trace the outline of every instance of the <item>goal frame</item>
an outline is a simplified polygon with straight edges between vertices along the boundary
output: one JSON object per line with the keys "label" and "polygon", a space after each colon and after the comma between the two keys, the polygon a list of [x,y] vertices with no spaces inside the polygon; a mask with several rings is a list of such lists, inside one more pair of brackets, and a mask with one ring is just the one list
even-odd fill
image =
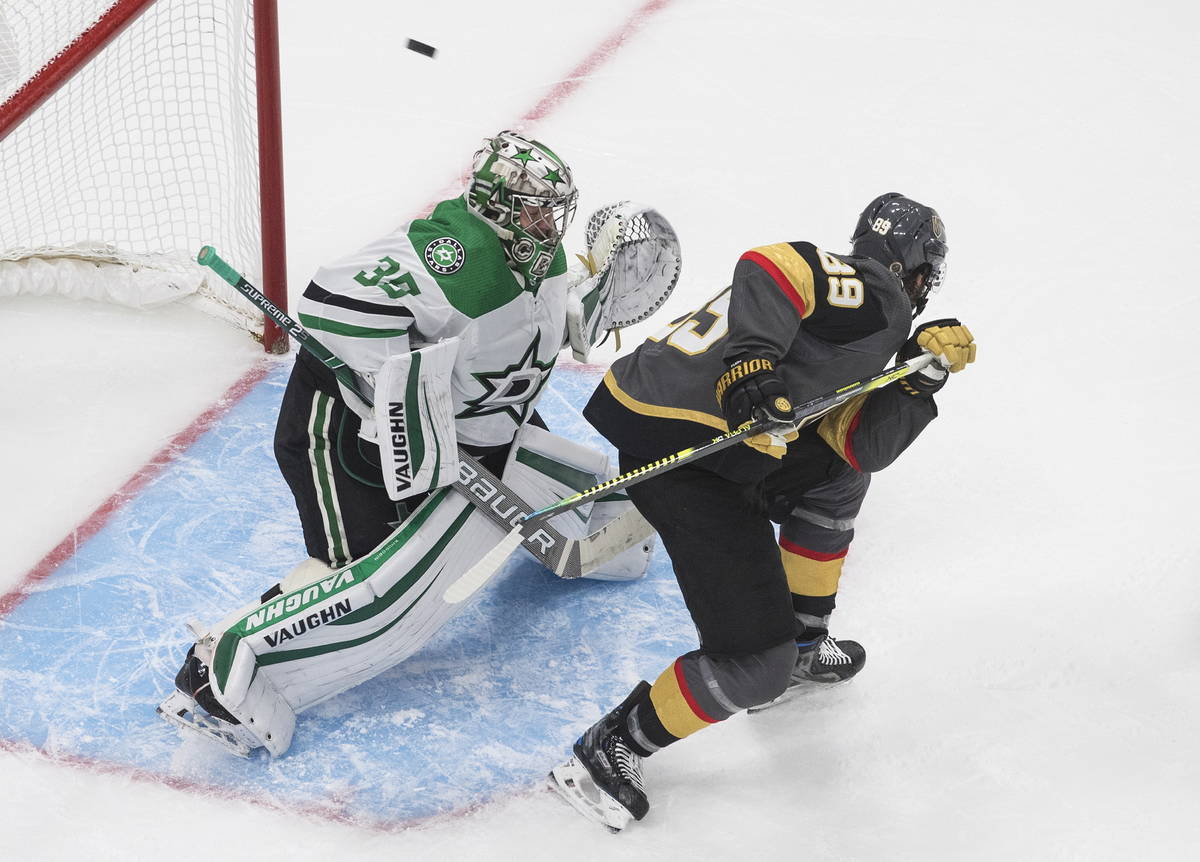
{"label": "goal frame", "polygon": [[[277,0],[252,0],[254,28],[260,219],[263,281],[261,291],[278,306],[287,307],[286,255]],[[29,77],[0,107],[0,142],[5,138],[111,43],[158,0],[114,0],[107,10],[39,70]],[[287,335],[273,320],[265,318],[262,344],[268,353],[285,353],[289,348]]]}

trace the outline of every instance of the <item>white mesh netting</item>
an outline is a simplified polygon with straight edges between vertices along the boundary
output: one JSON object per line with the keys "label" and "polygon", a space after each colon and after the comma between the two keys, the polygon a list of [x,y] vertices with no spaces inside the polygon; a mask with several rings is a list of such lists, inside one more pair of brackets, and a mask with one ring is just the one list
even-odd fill
{"label": "white mesh netting", "polygon": [[[0,143],[5,201],[0,207],[0,295],[54,292],[139,305],[155,304],[172,295],[200,295],[206,308],[261,333],[262,315],[212,274],[192,262],[202,245],[211,244],[253,283],[262,284],[252,0],[158,0]],[[124,0],[0,0],[0,104],[6,101],[105,14],[130,4]]]}

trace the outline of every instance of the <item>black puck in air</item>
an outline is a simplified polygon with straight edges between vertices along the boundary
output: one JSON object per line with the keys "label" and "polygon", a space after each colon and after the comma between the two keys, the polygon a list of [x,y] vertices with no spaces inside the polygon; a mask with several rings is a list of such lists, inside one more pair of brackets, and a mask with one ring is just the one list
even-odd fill
{"label": "black puck in air", "polygon": [[436,49],[432,46],[410,38],[407,42],[408,49],[432,58],[436,57]]}

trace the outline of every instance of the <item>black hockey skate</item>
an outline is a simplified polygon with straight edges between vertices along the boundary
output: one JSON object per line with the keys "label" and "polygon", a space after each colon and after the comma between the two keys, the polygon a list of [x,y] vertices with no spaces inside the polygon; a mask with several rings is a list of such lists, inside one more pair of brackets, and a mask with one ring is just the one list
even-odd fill
{"label": "black hockey skate", "polygon": [[211,716],[233,725],[240,724],[239,720],[226,710],[216,699],[211,690],[208,668],[195,653],[195,644],[189,650],[185,658],[185,662],[175,678],[176,689],[189,697]]}
{"label": "black hockey skate", "polygon": [[857,642],[850,640],[837,640],[830,636],[826,630],[810,628],[805,634],[804,640],[797,640],[799,654],[788,687],[780,696],[769,702],[750,708],[747,712],[754,713],[785,703],[798,695],[813,692],[829,686],[845,683],[855,676],[865,665],[865,649]]}
{"label": "black hockey skate", "polygon": [[649,807],[642,776],[642,758],[630,748],[624,737],[625,718],[632,707],[651,687],[643,680],[623,703],[586,731],[573,746],[574,756],[567,762],[553,769],[550,774],[550,785],[583,815],[617,833],[631,821],[644,819]]}
{"label": "black hockey skate", "polygon": [[168,722],[189,732],[197,733],[218,743],[236,755],[246,757],[262,743],[241,725],[239,721],[217,701],[211,690],[208,667],[197,654],[194,644],[189,650],[184,663],[175,679],[175,689],[157,708],[157,713]]}

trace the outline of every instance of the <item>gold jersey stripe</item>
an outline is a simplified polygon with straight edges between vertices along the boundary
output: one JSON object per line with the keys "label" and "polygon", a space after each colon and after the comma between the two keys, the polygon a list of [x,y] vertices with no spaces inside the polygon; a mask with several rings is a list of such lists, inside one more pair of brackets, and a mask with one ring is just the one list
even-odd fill
{"label": "gold jersey stripe", "polygon": [[825,441],[840,457],[856,469],[858,465],[847,445],[850,430],[866,401],[867,394],[863,393],[849,400],[823,417],[817,428],[818,433]]}
{"label": "gold jersey stripe", "polygon": [[728,425],[722,417],[693,410],[666,407],[649,404],[636,399],[621,389],[611,369],[605,375],[603,382],[615,399],[628,409],[639,414],[655,417],[684,420],[694,422],[712,427],[723,433],[729,432]]}
{"label": "gold jersey stripe", "polygon": [[806,260],[789,243],[779,243],[755,248],[752,251],[764,257],[774,264],[786,278],[802,302],[804,310],[801,319],[811,316],[815,309],[815,283],[812,269]]}

